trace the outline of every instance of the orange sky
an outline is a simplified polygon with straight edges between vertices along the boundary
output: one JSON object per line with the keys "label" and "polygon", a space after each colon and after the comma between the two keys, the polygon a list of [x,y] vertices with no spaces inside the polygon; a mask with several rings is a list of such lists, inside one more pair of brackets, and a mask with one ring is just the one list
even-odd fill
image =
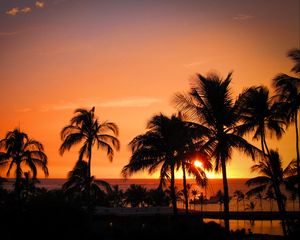
{"label": "orange sky", "polygon": [[[243,1],[160,1],[160,3],[151,1],[90,1],[74,0],[38,1],[22,0],[14,1],[2,0],[0,4],[0,138],[4,137],[6,132],[20,125],[22,130],[43,143],[49,159],[50,178],[65,177],[76,161],[78,149],[75,148],[61,157],[58,153],[60,142],[59,133],[63,126],[67,124],[75,108],[96,106],[96,112],[100,119],[112,121],[118,124],[120,131],[121,151],[117,153],[112,164],[103,154],[94,152],[92,173],[99,178],[119,178],[122,167],[128,162],[130,154],[127,147],[128,142],[136,135],[144,132],[147,120],[154,114],[161,112],[170,114],[176,111],[169,102],[175,92],[188,90],[190,78],[196,73],[206,74],[210,71],[215,70],[224,76],[230,71],[234,70],[232,88],[234,94],[240,93],[244,87],[261,84],[270,86],[271,79],[279,72],[289,73],[293,63],[286,57],[286,52],[293,47],[299,47],[299,0]],[[270,141],[270,147],[279,149],[285,163],[295,157],[294,134],[292,127],[280,141]],[[228,176],[234,178],[251,176],[248,170],[252,164],[251,160],[241,155],[235,154],[228,168]],[[133,177],[150,177],[146,174],[137,174]]]}

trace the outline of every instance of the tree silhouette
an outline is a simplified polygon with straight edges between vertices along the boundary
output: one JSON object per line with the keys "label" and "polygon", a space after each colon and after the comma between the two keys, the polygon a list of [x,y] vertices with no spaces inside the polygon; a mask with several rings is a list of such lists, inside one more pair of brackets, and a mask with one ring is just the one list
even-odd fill
{"label": "tree silhouette", "polygon": [[244,123],[238,127],[238,132],[242,135],[249,132],[254,132],[253,139],[261,141],[261,148],[264,154],[269,154],[269,149],[266,140],[267,132],[270,131],[270,137],[274,132],[279,139],[284,132],[283,128],[285,124],[284,118],[284,114],[280,111],[277,103],[269,95],[269,90],[263,86],[257,87],[252,87],[245,90],[239,97],[238,104],[240,108],[241,119]]}
{"label": "tree silhouette", "polygon": [[65,194],[69,200],[76,200],[81,201],[92,200],[93,202],[97,201],[100,197],[104,195],[104,193],[100,186],[104,187],[107,193],[109,193],[112,191],[110,185],[106,182],[101,180],[97,180],[92,176],[88,176],[88,163],[83,160],[78,160],[73,169],[73,170],[68,173],[68,177],[67,181],[63,185],[63,190]]}
{"label": "tree silhouette", "polygon": [[250,144],[244,139],[237,134],[236,129],[240,121],[239,108],[236,102],[232,99],[229,85],[231,81],[231,73],[223,80],[216,74],[212,73],[206,77],[199,74],[197,78],[192,81],[190,93],[186,95],[184,94],[176,94],[174,101],[175,105],[183,112],[192,116],[206,129],[208,138],[203,148],[210,152],[211,157],[215,159],[215,170],[217,171],[222,170],[224,193],[224,215],[225,228],[228,234],[230,230],[229,221],[229,200],[227,174],[226,165],[227,161],[231,159],[233,149],[238,149],[249,155],[253,158],[256,153],[259,153],[259,150]]}
{"label": "tree silhouette", "polygon": [[[82,143],[82,145],[79,151],[79,161],[83,161],[82,160],[85,155],[88,159],[87,166],[87,176],[91,181],[91,172],[92,150],[93,146],[96,145],[97,149],[101,149],[105,150],[108,157],[111,162],[114,156],[114,148],[119,151],[120,145],[119,141],[117,138],[119,130],[116,124],[111,122],[100,122],[95,115],[95,106],[91,110],[81,109],[76,109],[74,113],[76,115],[70,120],[70,124],[64,127],[61,132],[61,138],[62,142],[59,151],[62,156],[66,150],[70,150],[75,145]],[[111,132],[114,135],[110,135]]]}
{"label": "tree silhouette", "polygon": [[297,165],[298,187],[298,203],[300,209],[300,161],[299,144],[298,113],[300,105],[300,80],[299,76],[300,70],[300,49],[293,49],[288,52],[288,56],[296,63],[292,69],[292,73],[293,71],[296,75],[297,73],[297,77],[290,76],[282,73],[277,75],[273,80],[273,86],[275,87],[276,93],[278,98],[281,103],[282,111],[286,114],[288,124],[294,124],[295,128],[296,142],[295,140],[296,148]]}
{"label": "tree silhouette", "polygon": [[0,167],[6,168],[8,165],[7,176],[9,176],[13,168],[15,168],[14,174],[15,178],[15,182],[14,186],[18,199],[21,199],[20,193],[21,193],[23,169],[21,169],[25,166],[29,168],[33,175],[33,178],[36,178],[37,174],[37,167],[41,168],[45,175],[48,176],[47,157],[44,151],[43,145],[39,142],[33,139],[30,139],[27,134],[23,132],[17,128],[12,131],[10,131],[6,134],[5,138],[0,141],[0,148],[3,152],[0,152]]}
{"label": "tree silhouette", "polygon": [[248,195],[253,195],[264,191],[268,191],[269,189],[273,189],[277,200],[277,205],[281,215],[283,232],[286,236],[288,229],[286,218],[286,213],[283,195],[281,191],[280,186],[285,183],[290,174],[291,162],[284,170],[282,167],[282,161],[277,151],[270,150],[270,154],[269,157],[263,158],[260,162],[256,164],[251,167],[251,171],[260,173],[260,176],[249,179],[246,183],[249,186],[254,187],[248,191]]}
{"label": "tree silhouette", "polygon": [[131,205],[131,207],[144,207],[146,202],[147,194],[147,189],[144,187],[140,185],[135,184],[131,184],[127,190],[125,192],[125,203]]}
{"label": "tree silhouette", "polygon": [[129,176],[138,171],[148,169],[149,174],[154,173],[160,166],[160,187],[165,186],[167,180],[170,180],[170,186],[173,211],[176,216],[177,212],[177,207],[175,189],[175,170],[181,168],[183,162],[190,174],[195,174],[197,182],[201,182],[205,176],[205,172],[194,167],[189,160],[193,154],[195,147],[190,148],[191,138],[197,134],[191,135],[192,129],[196,131],[201,131],[202,127],[192,123],[182,121],[182,119],[173,114],[170,118],[162,114],[160,114],[152,117],[147,126],[148,130],[145,134],[139,135],[132,140],[129,144],[132,151],[132,155],[128,164],[123,168],[122,173],[124,177]]}
{"label": "tree silhouette", "polygon": [[[234,193],[234,197],[236,198],[237,204],[237,211],[239,211],[239,202],[243,200],[244,203],[245,194],[244,196],[244,193],[240,190],[236,190]],[[244,210],[245,208],[245,203],[244,205]]]}

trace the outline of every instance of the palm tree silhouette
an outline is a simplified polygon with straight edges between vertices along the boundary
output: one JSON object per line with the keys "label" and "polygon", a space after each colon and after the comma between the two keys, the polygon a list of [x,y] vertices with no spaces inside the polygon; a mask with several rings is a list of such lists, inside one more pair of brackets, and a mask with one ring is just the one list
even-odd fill
{"label": "palm tree silhouette", "polygon": [[[91,172],[92,150],[93,146],[96,145],[97,149],[101,149],[105,150],[108,157],[111,162],[114,156],[114,148],[119,151],[120,145],[119,141],[117,138],[119,130],[116,124],[111,122],[100,122],[95,115],[95,106],[90,110],[77,108],[74,112],[75,116],[70,120],[70,124],[64,127],[61,132],[61,138],[62,142],[59,151],[62,156],[66,150],[70,150],[74,146],[80,143],[83,143],[79,151],[79,161],[83,161],[82,160],[85,155],[88,159],[87,166],[87,174],[89,181],[91,178]],[[112,131],[113,135],[109,135]]]}
{"label": "palm tree silhouette", "polygon": [[[237,204],[237,211],[239,211],[239,203],[242,199],[244,203],[245,194],[244,196],[244,193],[240,190],[236,190],[234,193],[234,197],[236,198]],[[244,210],[245,208],[245,203],[244,205]]]}
{"label": "palm tree silhouette", "polygon": [[110,185],[106,182],[101,180],[97,180],[92,176],[88,176],[88,163],[83,160],[78,160],[73,169],[73,170],[68,173],[68,177],[67,181],[63,185],[63,190],[65,194],[68,198],[70,200],[76,199],[81,200],[92,200],[96,201],[103,192],[100,187],[100,186],[104,187],[107,193],[109,193],[112,191]]}
{"label": "palm tree silhouette", "polygon": [[175,191],[175,170],[182,166],[183,161],[188,171],[196,176],[196,180],[200,182],[203,180],[204,172],[197,169],[194,166],[189,160],[192,156],[190,147],[191,139],[190,129],[194,127],[198,129],[194,130],[200,132],[198,125],[191,123],[182,121],[182,119],[173,114],[170,118],[162,114],[160,114],[152,117],[147,125],[148,131],[144,134],[135,137],[129,144],[132,151],[132,155],[129,163],[123,168],[122,173],[124,177],[126,177],[140,170],[148,169],[150,175],[153,173],[160,167],[160,187],[164,187],[166,180],[170,180],[170,187],[173,210],[174,214],[177,214],[177,207]]}
{"label": "palm tree silhouette", "polygon": [[270,188],[266,191],[264,199],[269,200],[270,208],[271,213],[273,210],[273,200],[274,200],[276,199],[274,193],[273,189]]}
{"label": "palm tree silhouette", "polygon": [[223,80],[216,74],[212,73],[205,77],[199,74],[197,79],[192,80],[191,92],[187,95],[183,94],[176,94],[174,102],[179,109],[185,113],[197,118],[197,119],[207,131],[208,139],[203,148],[207,150],[215,160],[215,170],[217,171],[222,170],[224,193],[224,219],[226,232],[229,233],[230,229],[229,222],[229,200],[226,164],[231,157],[233,148],[241,150],[245,153],[251,155],[253,159],[254,155],[260,151],[250,144],[236,133],[236,128],[240,119],[238,104],[232,99],[229,85],[231,81],[231,73]]}
{"label": "palm tree silhouette", "polygon": [[127,190],[125,192],[125,203],[131,205],[131,207],[144,207],[146,202],[147,194],[147,189],[144,187],[140,185],[135,184],[131,184]]}
{"label": "palm tree silhouette", "polygon": [[290,170],[292,162],[284,169],[282,167],[282,161],[277,151],[270,150],[270,154],[269,157],[263,158],[260,162],[256,164],[251,167],[251,171],[260,173],[260,176],[249,179],[246,184],[253,187],[248,193],[248,195],[252,195],[258,192],[267,191],[273,189],[276,197],[278,208],[280,212],[282,221],[282,226],[284,234],[286,235],[288,228],[286,220],[286,213],[283,195],[281,191],[280,186],[284,184],[290,175],[291,170]]}
{"label": "palm tree silhouette", "polygon": [[119,185],[113,185],[112,188],[110,195],[109,193],[109,198],[111,203],[113,207],[124,207],[125,205],[124,199],[124,195],[125,195],[123,190],[121,189],[120,189]]}
{"label": "palm tree silhouette", "polygon": [[273,80],[273,85],[275,88],[277,96],[282,105],[282,110],[286,115],[288,124],[294,124],[295,128],[296,142],[295,140],[296,146],[297,165],[298,187],[298,203],[300,209],[300,164],[299,141],[298,116],[300,104],[300,90],[299,92],[300,86],[300,80],[299,76],[300,70],[300,49],[293,49],[288,52],[288,56],[295,62],[295,64],[291,71],[299,75],[296,77],[291,76],[282,73],[277,75]]}
{"label": "palm tree silhouette", "polygon": [[192,189],[191,193],[192,193],[193,197],[194,211],[195,209],[196,199],[199,193],[197,189]]}
{"label": "palm tree silhouette", "polygon": [[258,87],[252,87],[247,89],[240,95],[238,104],[240,105],[241,111],[241,117],[243,124],[238,127],[239,133],[243,135],[248,132],[254,132],[253,140],[261,140],[261,148],[264,154],[269,154],[269,149],[266,140],[267,132],[270,131],[270,136],[274,132],[279,139],[284,132],[283,126],[285,125],[284,117],[283,113],[279,111],[278,106],[274,99],[269,96],[269,89],[263,86]]}
{"label": "palm tree silhouette", "polygon": [[0,141],[0,149],[4,150],[0,154],[0,167],[8,167],[7,176],[9,176],[12,169],[15,168],[14,177],[15,175],[15,182],[14,187],[18,198],[20,201],[21,195],[20,197],[21,190],[23,170],[21,169],[25,166],[29,168],[33,175],[33,178],[36,178],[37,174],[37,167],[41,168],[46,177],[48,176],[47,157],[44,151],[44,148],[42,144],[36,140],[29,138],[27,134],[23,132],[17,128],[12,131],[7,132],[5,138]]}
{"label": "palm tree silhouette", "polygon": [[39,183],[39,180],[35,178],[31,177],[31,175],[30,171],[26,171],[25,173],[24,171],[24,178],[22,178],[21,182],[21,186],[22,198],[25,198],[23,199],[28,200],[31,196],[35,194],[36,187],[35,184]]}

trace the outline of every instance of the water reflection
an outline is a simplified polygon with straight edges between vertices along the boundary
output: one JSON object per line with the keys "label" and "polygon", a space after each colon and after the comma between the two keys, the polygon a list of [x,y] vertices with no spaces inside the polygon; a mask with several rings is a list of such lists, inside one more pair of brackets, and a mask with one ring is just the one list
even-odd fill
{"label": "water reflection", "polygon": [[[252,221],[246,220],[230,220],[230,226],[232,230],[242,229],[244,228],[248,233],[250,229],[251,233],[257,233],[275,235],[283,235],[281,225],[281,221],[279,220],[256,220]],[[209,219],[204,219],[205,222],[214,221],[219,224],[223,225],[223,220]]]}

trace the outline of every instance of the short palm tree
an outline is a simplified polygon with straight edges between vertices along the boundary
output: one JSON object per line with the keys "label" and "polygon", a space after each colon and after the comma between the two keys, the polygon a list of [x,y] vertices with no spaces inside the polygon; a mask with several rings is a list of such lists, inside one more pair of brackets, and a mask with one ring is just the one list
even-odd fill
{"label": "short palm tree", "polygon": [[268,200],[270,205],[270,210],[272,213],[273,209],[273,200],[274,200],[276,199],[274,194],[274,190],[271,188],[270,188],[266,191],[264,199]]}
{"label": "short palm tree", "polygon": [[67,181],[63,185],[63,190],[65,194],[69,200],[77,200],[81,201],[90,200],[96,201],[104,193],[100,186],[104,187],[107,193],[111,193],[111,186],[106,182],[101,180],[97,180],[92,176],[88,176],[88,165],[86,161],[82,160],[78,160],[74,167],[72,171],[69,171]]}
{"label": "short palm tree", "polygon": [[[239,202],[243,200],[244,201],[245,196],[243,192],[240,190],[236,190],[234,193],[234,198],[235,196],[237,203],[236,201],[237,207],[237,211],[239,211]],[[245,209],[245,206],[244,207]]]}
{"label": "short palm tree", "polygon": [[250,132],[254,132],[253,139],[261,141],[261,148],[264,154],[269,154],[269,149],[266,141],[267,133],[272,136],[272,132],[276,134],[277,138],[280,138],[284,132],[284,128],[285,124],[284,117],[283,113],[279,111],[278,105],[271,96],[270,98],[268,87],[260,86],[258,87],[252,87],[247,89],[240,95],[238,103],[240,107],[241,120],[243,121],[243,124],[239,126],[238,130],[240,134],[244,135],[246,133]]}
{"label": "short palm tree", "polygon": [[300,49],[293,49],[288,52],[288,56],[295,62],[295,64],[291,71],[298,75],[295,77],[287,75],[282,73],[277,75],[273,80],[273,85],[276,91],[277,96],[279,101],[281,102],[282,110],[285,114],[287,118],[287,122],[290,126],[290,124],[294,124],[295,128],[295,132],[296,138],[295,142],[296,146],[297,168],[298,184],[298,203],[300,209],[300,158],[299,141],[298,116],[300,105],[300,74]]}
{"label": "short palm tree", "polygon": [[12,131],[10,131],[6,134],[5,138],[0,141],[0,148],[3,152],[0,152],[0,167],[8,167],[7,176],[9,176],[13,168],[15,169],[14,173],[15,179],[15,192],[20,200],[21,187],[22,183],[23,167],[28,167],[32,173],[34,179],[37,175],[37,167],[41,168],[46,177],[48,176],[47,157],[44,151],[43,145],[39,142],[33,139],[29,138],[25,132],[19,131],[21,130],[17,128]]}
{"label": "short palm tree", "polygon": [[260,151],[236,133],[236,129],[240,121],[239,109],[236,103],[231,96],[230,88],[231,78],[231,73],[224,79],[220,78],[217,74],[210,74],[206,77],[199,74],[197,78],[192,82],[191,90],[189,94],[177,94],[175,97],[174,102],[177,107],[186,114],[197,119],[197,120],[207,131],[207,140],[203,147],[205,149],[210,153],[211,157],[215,159],[215,171],[222,170],[224,193],[224,216],[225,228],[228,234],[230,230],[229,221],[229,199],[227,175],[226,164],[231,158],[233,149],[238,149],[250,155],[254,158],[254,155]]}
{"label": "short palm tree", "polygon": [[193,197],[193,200],[194,208],[195,210],[196,199],[199,193],[197,189],[192,189],[191,193]]}
{"label": "short palm tree", "polygon": [[112,189],[110,193],[109,196],[108,196],[111,203],[112,207],[123,207],[125,206],[124,197],[124,191],[121,189],[120,189],[119,185],[114,185],[113,184]]}
{"label": "short palm tree", "polygon": [[147,197],[147,189],[144,187],[140,185],[135,184],[131,184],[127,190],[125,192],[125,202],[126,204],[130,204],[131,207],[145,207],[145,205]]}
{"label": "short palm tree", "polygon": [[76,115],[70,120],[70,124],[66,126],[62,129],[61,134],[62,143],[59,150],[62,156],[66,150],[70,150],[75,145],[82,143],[82,145],[79,151],[79,161],[81,161],[85,155],[88,159],[87,166],[87,173],[88,179],[91,179],[91,172],[92,150],[93,146],[96,145],[97,149],[101,149],[105,150],[110,161],[112,161],[114,156],[114,149],[119,150],[120,146],[119,140],[117,139],[118,133],[118,128],[116,124],[111,122],[100,122],[95,115],[95,106],[91,110],[83,109],[76,109],[74,113]]}
{"label": "short palm tree", "polygon": [[260,173],[260,176],[250,179],[245,183],[249,186],[254,187],[248,192],[252,193],[248,195],[252,195],[259,192],[267,191],[271,188],[274,192],[276,197],[278,208],[281,214],[283,231],[286,236],[288,228],[286,220],[286,213],[283,195],[281,191],[280,186],[284,184],[290,175],[290,171],[291,163],[284,169],[282,167],[282,161],[277,151],[270,150],[270,154],[269,157],[263,158],[260,162],[256,164],[251,167],[251,171]]}
{"label": "short palm tree", "polygon": [[[191,155],[190,144],[191,144],[190,131],[195,124],[187,122],[183,122],[180,118],[173,114],[170,118],[162,114],[160,114],[152,117],[147,126],[148,130],[145,134],[139,135],[132,140],[129,144],[132,151],[132,155],[129,163],[123,168],[122,173],[124,177],[129,176],[138,171],[148,169],[149,174],[154,173],[160,166],[160,187],[164,186],[167,180],[170,180],[170,187],[173,210],[174,214],[177,214],[177,207],[175,189],[175,170],[183,166],[186,166],[188,171],[196,176],[196,180],[200,182],[203,178],[204,172],[193,167],[189,160]],[[201,131],[198,128],[197,131]]]}

